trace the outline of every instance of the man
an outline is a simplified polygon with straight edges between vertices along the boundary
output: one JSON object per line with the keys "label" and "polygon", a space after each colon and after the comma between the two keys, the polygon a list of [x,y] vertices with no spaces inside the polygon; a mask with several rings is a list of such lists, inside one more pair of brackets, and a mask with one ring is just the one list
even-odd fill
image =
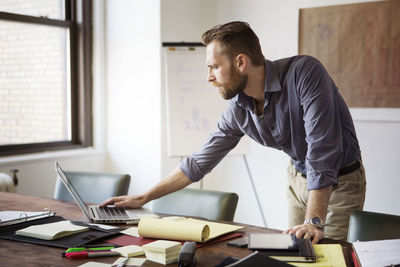
{"label": "man", "polygon": [[139,207],[152,200],[180,189],[200,179],[215,167],[230,150],[236,146],[242,136],[246,134],[262,145],[282,150],[292,158],[288,171],[289,228],[284,232],[294,234],[299,238],[312,239],[314,244],[325,237],[340,239],[346,239],[350,211],[357,209],[362,209],[365,196],[365,173],[360,159],[361,155],[353,123],[348,109],[331,78],[320,62],[310,56],[299,56],[273,61],[265,60],[257,36],[246,22],[231,22],[226,24],[216,26],[203,34],[202,41],[206,47],[206,64],[209,68],[208,81],[214,85],[224,99],[230,99],[228,106],[221,118],[215,131],[206,142],[201,150],[186,159],[169,175],[143,195],[114,197],[102,203],[102,205],[113,204],[122,207]]}

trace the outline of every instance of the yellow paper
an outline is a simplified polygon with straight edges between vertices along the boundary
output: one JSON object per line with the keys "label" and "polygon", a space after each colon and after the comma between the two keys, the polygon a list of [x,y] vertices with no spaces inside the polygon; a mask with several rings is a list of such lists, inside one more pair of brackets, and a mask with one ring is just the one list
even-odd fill
{"label": "yellow paper", "polygon": [[153,219],[145,218],[140,220],[138,227],[138,231],[141,236],[163,239],[180,240],[187,241],[206,242],[224,234],[229,233],[244,228],[244,227],[224,223],[220,223],[182,217],[168,217],[161,219]]}
{"label": "yellow paper", "polygon": [[205,223],[197,223],[185,221],[174,221],[164,220],[153,218],[142,218],[139,222],[138,227],[138,231],[140,236],[156,238],[161,239],[166,239],[177,240],[190,241],[203,242],[209,237],[210,231],[209,226]]}
{"label": "yellow paper", "polygon": [[316,255],[316,263],[304,263],[290,262],[290,264],[295,266],[302,267],[346,267],[345,259],[344,259],[342,247],[340,244],[312,244]]}
{"label": "yellow paper", "polygon": [[244,228],[245,227],[240,226],[223,223],[212,222],[208,221],[205,221],[189,218],[184,219],[192,223],[197,223],[201,224],[206,223],[210,228],[210,233],[208,238],[206,238],[204,242],[206,242],[217,237],[222,235],[228,233]]}
{"label": "yellow paper", "polygon": [[128,228],[120,232],[120,233],[136,237],[139,237],[140,236],[138,232],[138,227],[131,227],[129,228]]}

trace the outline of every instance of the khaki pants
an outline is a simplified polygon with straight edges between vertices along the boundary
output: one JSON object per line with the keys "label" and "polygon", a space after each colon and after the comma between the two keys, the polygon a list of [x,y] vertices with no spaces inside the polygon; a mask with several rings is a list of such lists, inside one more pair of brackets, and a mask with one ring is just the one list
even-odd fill
{"label": "khaki pants", "polygon": [[[366,188],[365,170],[361,162],[361,167],[357,170],[348,174],[339,177],[338,185],[334,187],[329,202],[327,217],[325,223],[325,237],[338,240],[346,240],[347,236],[350,214],[354,210],[362,210],[364,204]],[[289,227],[296,225],[303,224],[305,217],[306,208],[308,197],[307,182],[306,178],[302,177],[300,172],[297,171],[291,162],[288,168],[288,186],[287,191],[288,205]]]}

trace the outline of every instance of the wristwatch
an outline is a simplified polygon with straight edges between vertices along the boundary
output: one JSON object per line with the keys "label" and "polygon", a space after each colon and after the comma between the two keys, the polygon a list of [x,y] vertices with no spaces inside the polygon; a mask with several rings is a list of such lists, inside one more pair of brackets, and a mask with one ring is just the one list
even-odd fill
{"label": "wristwatch", "polygon": [[319,217],[310,217],[305,219],[304,224],[309,224],[314,226],[322,230],[323,232],[324,230],[324,225],[322,221]]}

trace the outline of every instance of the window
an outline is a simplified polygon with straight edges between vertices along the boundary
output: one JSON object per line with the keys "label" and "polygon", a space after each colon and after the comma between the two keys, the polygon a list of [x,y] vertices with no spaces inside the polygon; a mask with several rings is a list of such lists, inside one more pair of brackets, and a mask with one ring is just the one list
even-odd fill
{"label": "window", "polygon": [[92,145],[92,74],[92,15],[91,1],[85,0],[0,0],[0,155],[7,155],[75,148],[79,148]]}

